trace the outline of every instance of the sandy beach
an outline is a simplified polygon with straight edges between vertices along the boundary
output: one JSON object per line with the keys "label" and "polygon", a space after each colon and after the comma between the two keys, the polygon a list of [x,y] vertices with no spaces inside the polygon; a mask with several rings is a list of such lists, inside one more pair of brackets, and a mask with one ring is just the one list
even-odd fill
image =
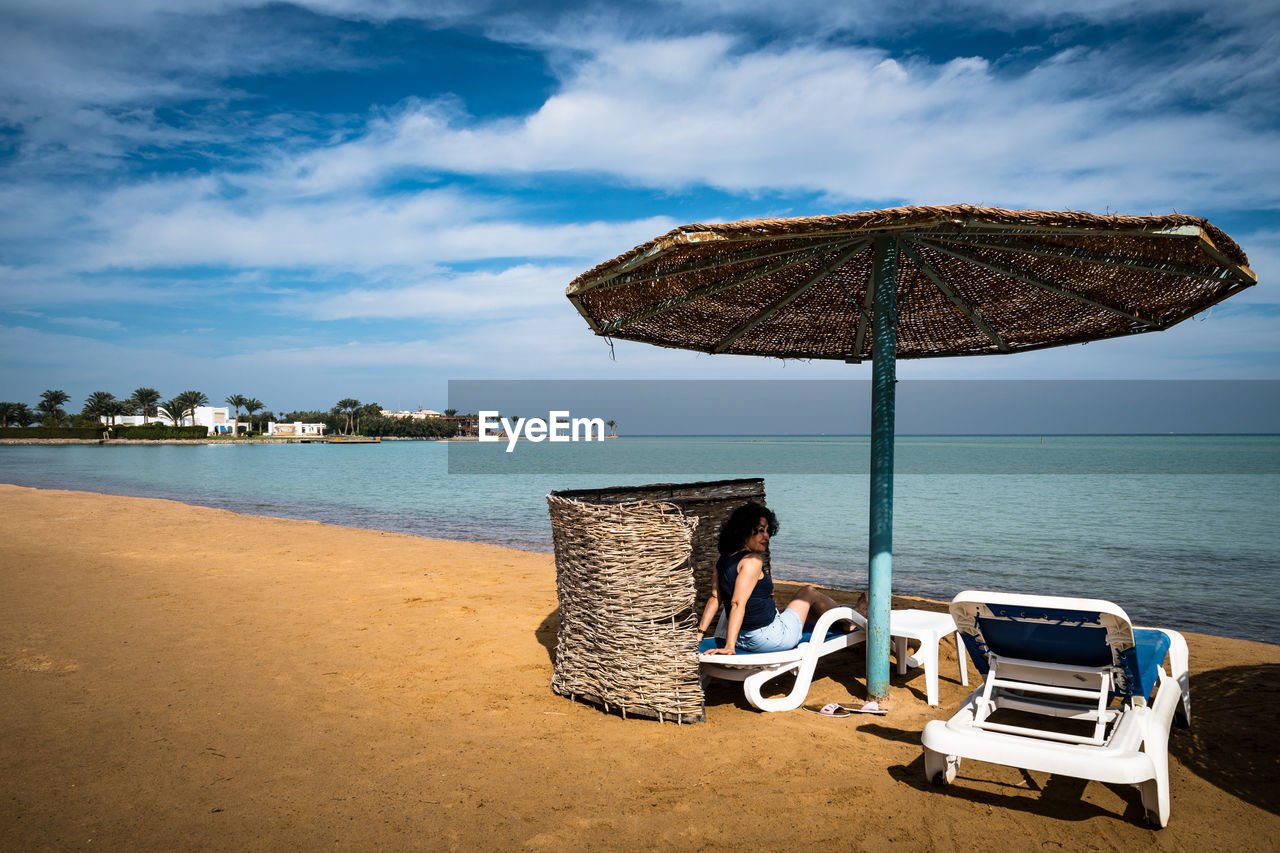
{"label": "sandy beach", "polygon": [[[998,844],[1005,849],[1269,849],[1280,830],[1280,750],[1270,735],[1280,691],[1280,646],[1190,634],[1194,726],[1171,736],[1172,818],[1164,831],[1145,827],[1137,790],[966,762],[955,786],[934,789],[925,782],[919,734],[927,720],[949,716],[967,692],[957,678],[955,650],[944,643],[940,709],[926,706],[922,670],[894,677],[890,716],[828,719],[800,711],[764,715],[746,705],[736,684],[712,684],[704,723],[685,725],[619,717],[556,695],[549,689],[557,627],[554,563],[551,555],[232,513],[171,502],[0,486],[0,849],[368,849],[961,850]],[[828,659],[809,693],[814,702],[860,698],[865,666],[860,652]]]}

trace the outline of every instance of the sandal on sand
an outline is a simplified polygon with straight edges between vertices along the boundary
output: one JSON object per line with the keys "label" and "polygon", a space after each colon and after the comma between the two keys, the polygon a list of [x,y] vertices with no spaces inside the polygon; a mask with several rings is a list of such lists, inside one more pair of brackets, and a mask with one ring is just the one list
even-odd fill
{"label": "sandal on sand", "polygon": [[808,711],[829,717],[847,717],[851,715],[849,710],[838,703],[830,703],[820,706],[814,704],[804,705],[803,708]]}
{"label": "sandal on sand", "polygon": [[860,707],[848,706],[841,706],[841,709],[851,714],[858,713],[880,715],[887,715],[889,709],[883,709],[874,701],[870,701]]}

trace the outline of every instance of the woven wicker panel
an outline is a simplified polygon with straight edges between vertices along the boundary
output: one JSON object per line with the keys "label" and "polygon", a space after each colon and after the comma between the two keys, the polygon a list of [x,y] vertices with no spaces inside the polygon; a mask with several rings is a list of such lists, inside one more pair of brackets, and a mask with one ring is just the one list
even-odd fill
{"label": "woven wicker panel", "polygon": [[[740,506],[751,501],[767,506],[763,478],[747,478],[680,484],[666,483],[592,490],[571,490],[552,492],[554,496],[592,503],[617,503],[627,501],[658,501],[676,504],[686,515],[700,519],[693,537],[692,565],[696,599],[695,615],[699,615],[709,596],[715,564],[719,556],[717,545],[720,528],[731,513]],[[767,552],[764,567],[769,568]]]}
{"label": "woven wicker panel", "polygon": [[690,558],[697,519],[686,517],[675,504],[645,501],[595,504],[548,495],[556,559],[560,625],[552,687],[559,694],[591,701],[630,714],[689,722],[704,720],[704,700],[692,630],[694,595]]}

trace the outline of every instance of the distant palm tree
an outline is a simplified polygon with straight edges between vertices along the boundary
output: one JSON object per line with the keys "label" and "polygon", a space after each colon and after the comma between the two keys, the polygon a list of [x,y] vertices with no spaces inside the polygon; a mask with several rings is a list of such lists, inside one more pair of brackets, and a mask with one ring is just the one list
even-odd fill
{"label": "distant palm tree", "polygon": [[194,390],[189,390],[181,393],[178,397],[182,398],[186,404],[186,408],[190,413],[192,420],[192,425],[195,425],[195,412],[196,408],[208,404],[209,398],[202,392]]}
{"label": "distant palm tree", "polygon": [[[264,405],[261,401],[255,398],[247,398],[241,404],[246,410],[249,417],[249,427],[250,431],[254,431],[253,414],[263,409]],[[263,430],[257,430],[260,432]]]}
{"label": "distant palm tree", "polygon": [[173,426],[183,426],[183,421],[187,416],[186,401],[178,396],[160,404],[158,411],[161,415],[171,421]]}
{"label": "distant palm tree", "polygon": [[10,420],[15,418],[18,408],[21,404],[13,402],[4,401],[0,401],[0,428],[6,428]]}
{"label": "distant palm tree", "polygon": [[344,434],[349,434],[353,431],[354,425],[355,412],[360,408],[362,404],[359,400],[352,398],[344,398],[337,403],[337,408],[339,412],[345,415],[346,423]]}
{"label": "distant palm tree", "polygon": [[360,406],[355,412],[354,432],[359,433],[362,421],[363,420],[379,417],[382,408],[380,404],[373,402]]}
{"label": "distant palm tree", "polygon": [[81,415],[99,421],[106,416],[114,426],[114,418],[116,399],[114,395],[105,391],[94,391],[86,400]]}
{"label": "distant palm tree", "polygon": [[11,417],[15,423],[24,428],[29,426],[38,419],[34,411],[24,403],[18,403]]}
{"label": "distant palm tree", "polygon": [[42,413],[41,421],[44,426],[57,426],[65,417],[67,413],[60,407],[71,399],[65,391],[50,389],[42,393],[40,402],[36,408]]}
{"label": "distant palm tree", "polygon": [[157,390],[147,387],[143,387],[135,390],[128,401],[133,406],[140,410],[145,426],[148,422],[148,417],[155,410],[161,399],[161,395]]}
{"label": "distant palm tree", "polygon": [[233,406],[235,411],[233,435],[238,435],[239,415],[240,408],[244,406],[247,400],[245,396],[238,394],[234,394],[225,398],[225,402],[229,405]]}
{"label": "distant palm tree", "polygon": [[610,434],[616,437],[616,421],[612,420],[607,420],[606,424],[610,429]]}
{"label": "distant palm tree", "polygon": [[190,417],[194,426],[195,409],[208,403],[208,396],[199,391],[189,390],[177,395],[161,407],[173,422],[174,426],[183,426],[183,420]]}
{"label": "distant palm tree", "polygon": [[121,417],[133,415],[137,408],[130,402],[126,400],[117,400],[112,403],[108,415],[111,419],[113,427],[117,417]]}

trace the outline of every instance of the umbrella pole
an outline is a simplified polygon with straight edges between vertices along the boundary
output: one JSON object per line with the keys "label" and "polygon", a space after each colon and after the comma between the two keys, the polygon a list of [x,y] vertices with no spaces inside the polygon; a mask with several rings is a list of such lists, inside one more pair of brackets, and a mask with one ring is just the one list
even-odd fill
{"label": "umbrella pole", "polygon": [[897,325],[897,285],[898,245],[895,237],[883,235],[876,238],[873,249],[872,284],[874,301],[869,550],[869,597],[867,655],[867,693],[870,700],[886,700],[889,692],[890,617],[892,593],[892,517]]}

